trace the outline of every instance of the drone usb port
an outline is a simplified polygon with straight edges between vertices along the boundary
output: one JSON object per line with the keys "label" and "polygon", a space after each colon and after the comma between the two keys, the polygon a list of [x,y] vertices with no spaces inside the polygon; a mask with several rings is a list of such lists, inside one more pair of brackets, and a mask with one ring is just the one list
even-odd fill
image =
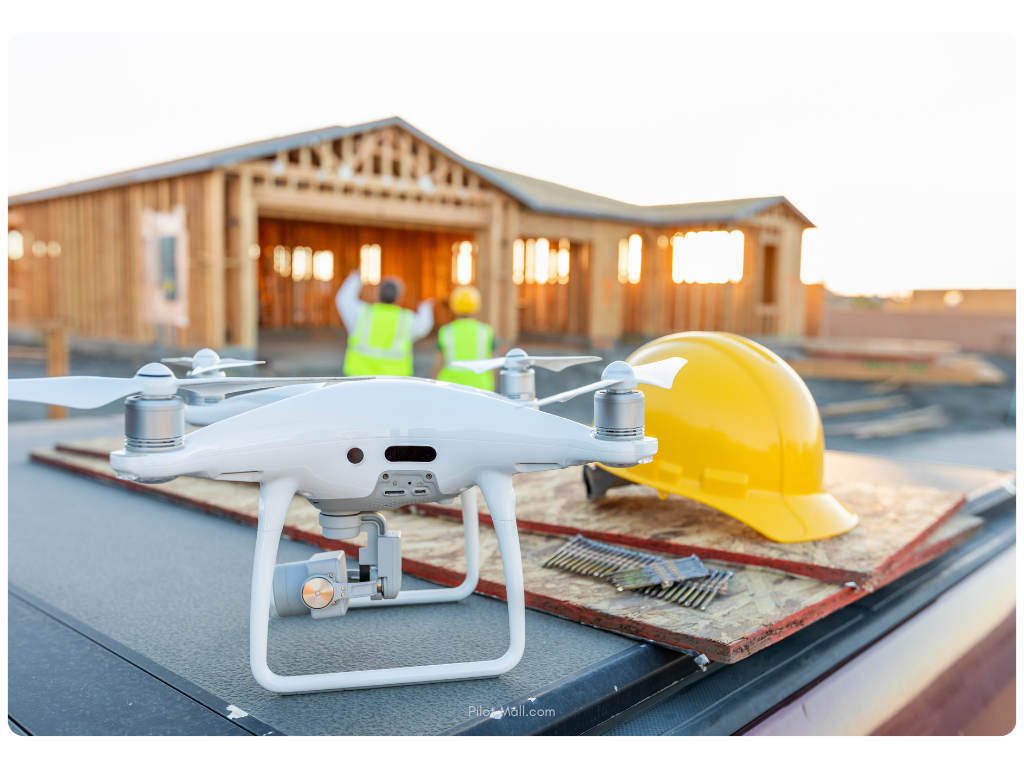
{"label": "drone usb port", "polygon": [[405,495],[405,490],[385,490],[383,495],[392,496],[401,496]]}
{"label": "drone usb port", "polygon": [[429,491],[428,490],[427,488],[416,488],[413,492],[414,495],[427,495]]}

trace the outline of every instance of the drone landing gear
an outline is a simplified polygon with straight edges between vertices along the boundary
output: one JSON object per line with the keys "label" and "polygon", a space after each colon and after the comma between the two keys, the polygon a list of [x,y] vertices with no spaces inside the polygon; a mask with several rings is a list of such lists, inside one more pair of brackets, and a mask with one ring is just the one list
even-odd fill
{"label": "drone landing gear", "polygon": [[[525,645],[525,601],[521,554],[515,520],[515,499],[510,476],[485,470],[477,480],[486,500],[493,520],[503,564],[509,614],[510,646],[505,654],[494,660],[375,670],[288,676],[276,675],[267,665],[269,609],[277,551],[288,507],[297,488],[295,482],[289,479],[274,480],[261,485],[258,529],[253,571],[250,611],[250,665],[253,676],[262,687],[273,692],[288,694],[377,687],[495,677],[512,669],[521,659]],[[475,497],[470,507],[464,506],[467,542],[467,572],[471,546],[476,556],[477,539],[475,507]],[[452,588],[448,599],[460,599],[451,595],[466,588],[470,580],[475,587],[477,567],[460,587]],[[412,592],[433,592],[442,590],[421,590]]]}
{"label": "drone landing gear", "polygon": [[478,506],[475,488],[471,488],[460,495],[462,510],[465,540],[466,576],[462,584],[456,587],[402,591],[395,599],[374,601],[367,598],[358,598],[350,601],[349,609],[403,605],[437,603],[458,601],[472,594],[477,585],[479,576],[479,527]]}

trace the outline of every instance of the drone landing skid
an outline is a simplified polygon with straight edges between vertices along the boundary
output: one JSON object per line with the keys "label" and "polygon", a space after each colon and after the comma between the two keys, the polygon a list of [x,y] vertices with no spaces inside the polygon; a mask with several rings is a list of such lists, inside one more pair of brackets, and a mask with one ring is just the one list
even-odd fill
{"label": "drone landing skid", "polygon": [[389,600],[372,600],[368,598],[357,598],[350,601],[349,608],[389,607],[399,605],[426,604],[458,601],[472,594],[477,585],[479,577],[479,526],[478,507],[475,488],[471,488],[460,495],[465,539],[466,576],[462,584],[456,587],[402,591],[397,597]]}
{"label": "drone landing skid", "polygon": [[[297,489],[295,482],[287,477],[261,484],[250,611],[250,666],[255,679],[265,689],[282,694],[292,694],[475,679],[498,676],[512,669],[521,659],[525,646],[525,600],[521,555],[515,519],[515,499],[510,476],[491,471],[483,471],[476,481],[486,499],[498,540],[506,586],[511,645],[505,654],[494,660],[387,669],[290,676],[281,676],[271,671],[267,663],[269,610],[277,552],[288,508]],[[456,593],[469,594],[475,586],[478,574],[478,526],[475,492],[472,488],[463,497],[467,558],[467,577],[462,586],[445,590],[419,590],[401,594],[392,601],[397,605],[403,594],[410,595],[405,603],[457,600]],[[433,592],[446,592],[446,597],[432,598],[426,594],[419,600],[412,596]],[[352,601],[353,608],[363,601]]]}

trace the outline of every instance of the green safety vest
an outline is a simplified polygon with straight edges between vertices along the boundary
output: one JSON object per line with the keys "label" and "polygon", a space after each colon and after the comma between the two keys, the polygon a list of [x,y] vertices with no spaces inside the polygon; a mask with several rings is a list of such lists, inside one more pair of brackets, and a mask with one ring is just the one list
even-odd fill
{"label": "green safety vest", "polygon": [[438,380],[475,387],[489,391],[495,391],[493,371],[479,374],[466,369],[451,367],[449,363],[462,360],[481,360],[489,358],[492,350],[493,334],[491,326],[471,318],[460,318],[440,328],[438,339],[444,358],[445,365],[439,373]]}
{"label": "green safety vest", "polygon": [[383,303],[365,304],[361,307],[355,331],[349,337],[343,371],[345,376],[413,376],[413,358],[411,332],[413,313],[396,305]]}

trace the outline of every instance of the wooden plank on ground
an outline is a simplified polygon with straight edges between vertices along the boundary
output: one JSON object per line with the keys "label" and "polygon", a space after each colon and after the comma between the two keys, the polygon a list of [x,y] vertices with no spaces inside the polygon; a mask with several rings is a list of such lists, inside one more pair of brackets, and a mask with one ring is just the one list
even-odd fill
{"label": "wooden plank on ground", "polygon": [[950,420],[941,405],[937,404],[892,415],[884,418],[824,425],[824,435],[849,435],[859,439],[890,437],[914,432],[940,429],[949,425]]}
{"label": "wooden plank on ground", "polygon": [[894,395],[887,397],[876,397],[851,401],[829,403],[819,407],[819,414],[823,419],[833,417],[884,411],[909,406],[911,400],[905,395]]}
{"label": "wooden plank on ground", "polygon": [[[703,612],[629,592],[619,593],[608,583],[554,569],[542,568],[542,564],[564,541],[563,537],[526,530],[520,532],[527,606],[606,630],[666,646],[703,652],[711,659],[728,663],[738,661],[858,599],[866,590],[804,578],[768,568],[727,566],[736,571],[727,594],[720,596]],[[34,460],[137,492],[228,517],[255,526],[259,489],[255,484],[231,483],[183,477],[161,485],[144,485],[116,479],[105,458],[54,450],[40,450],[31,454]],[[447,586],[461,583],[465,570],[463,543],[458,521],[406,509],[385,513],[391,526],[403,532],[403,571]],[[952,548],[980,530],[982,522],[964,515],[948,522],[888,572],[882,584]],[[289,510],[284,534],[332,550],[354,554],[365,538],[341,542],[325,539],[320,532],[318,511],[297,495]],[[481,526],[479,593],[505,598],[502,569],[493,528]]]}
{"label": "wooden plank on ground", "polygon": [[882,359],[908,361],[934,361],[960,352],[960,345],[953,341],[887,338],[837,337],[806,338],[799,344],[803,351],[812,356],[857,359]]}
{"label": "wooden plank on ground", "polygon": [[857,381],[882,381],[915,384],[950,384],[955,385],[1004,384],[1007,376],[997,367],[980,357],[969,355],[955,355],[935,363],[877,359],[839,359],[816,357],[787,360],[791,367],[803,378],[816,378]]}

